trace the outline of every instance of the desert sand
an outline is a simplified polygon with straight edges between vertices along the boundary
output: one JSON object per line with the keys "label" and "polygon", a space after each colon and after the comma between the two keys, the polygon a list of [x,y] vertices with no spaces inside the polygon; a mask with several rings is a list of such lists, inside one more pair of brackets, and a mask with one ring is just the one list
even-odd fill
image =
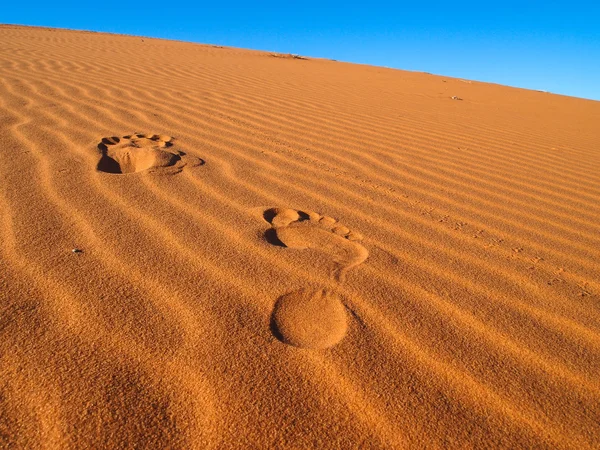
{"label": "desert sand", "polygon": [[117,35],[2,25],[0,43],[0,448],[39,449],[144,448],[344,448],[490,448],[583,449],[600,448],[600,102],[428,74],[208,45]]}

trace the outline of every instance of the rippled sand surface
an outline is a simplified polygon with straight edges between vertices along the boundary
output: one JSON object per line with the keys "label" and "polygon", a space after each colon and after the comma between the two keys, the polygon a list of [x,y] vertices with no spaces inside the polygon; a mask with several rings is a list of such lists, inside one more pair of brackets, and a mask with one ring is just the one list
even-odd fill
{"label": "rippled sand surface", "polygon": [[600,447],[600,102],[419,73],[157,39],[13,26],[0,26],[0,448],[47,449],[122,448],[390,448],[508,448],[588,449]]}

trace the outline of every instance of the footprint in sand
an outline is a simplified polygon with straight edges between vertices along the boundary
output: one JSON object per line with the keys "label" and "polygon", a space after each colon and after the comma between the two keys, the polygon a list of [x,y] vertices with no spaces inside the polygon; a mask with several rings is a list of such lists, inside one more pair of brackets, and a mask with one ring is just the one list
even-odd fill
{"label": "footprint in sand", "polygon": [[[314,249],[327,255],[334,263],[335,267],[331,275],[338,282],[342,282],[347,271],[365,261],[369,252],[358,242],[363,239],[360,234],[345,227],[332,218],[315,213],[288,209],[273,208],[264,212],[263,216],[272,226],[264,235],[270,243],[292,249]],[[331,347],[343,339],[347,331],[347,316],[345,307],[341,300],[333,291],[326,289],[302,289],[287,294],[279,298],[275,305],[271,320],[271,327],[275,336],[285,343],[302,348],[321,349]]]}
{"label": "footprint in sand", "polygon": [[169,173],[179,173],[185,165],[191,161],[193,165],[202,165],[204,161],[194,158],[188,158],[184,152],[168,149],[173,146],[173,138],[167,135],[147,134],[134,134],[121,137],[104,137],[97,147],[101,154],[97,167],[98,171],[114,174],[124,174],[169,168]]}

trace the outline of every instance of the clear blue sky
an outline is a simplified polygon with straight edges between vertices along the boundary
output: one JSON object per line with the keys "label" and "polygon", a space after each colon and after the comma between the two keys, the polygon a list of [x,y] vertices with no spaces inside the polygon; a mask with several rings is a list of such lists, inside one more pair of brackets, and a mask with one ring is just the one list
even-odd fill
{"label": "clear blue sky", "polygon": [[[80,6],[76,3],[7,0],[0,10],[0,23],[32,25],[122,33],[290,53],[405,69],[491,82],[600,100],[600,1],[542,2],[513,1],[497,2],[482,0],[477,2],[454,0],[423,2],[360,2],[274,1],[252,2],[221,1],[185,3],[178,0],[157,2],[98,1],[96,6]],[[260,6],[247,6],[253,2]]]}

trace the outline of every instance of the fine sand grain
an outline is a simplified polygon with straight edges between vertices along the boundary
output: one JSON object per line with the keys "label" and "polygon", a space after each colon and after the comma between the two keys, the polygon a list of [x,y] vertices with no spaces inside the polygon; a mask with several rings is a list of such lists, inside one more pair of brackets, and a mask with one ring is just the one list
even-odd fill
{"label": "fine sand grain", "polygon": [[0,25],[0,449],[163,448],[485,448],[588,449],[600,447],[600,102],[424,74],[254,51],[136,37]]}

